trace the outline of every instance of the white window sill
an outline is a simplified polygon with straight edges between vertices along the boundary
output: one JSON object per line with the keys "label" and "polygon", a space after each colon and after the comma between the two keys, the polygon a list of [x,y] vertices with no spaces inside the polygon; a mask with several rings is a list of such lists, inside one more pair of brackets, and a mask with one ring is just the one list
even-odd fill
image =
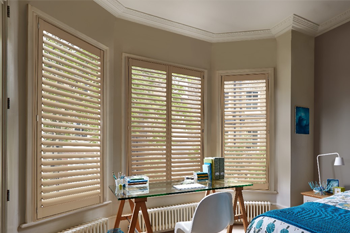
{"label": "white window sill", "polygon": [[23,229],[28,228],[42,224],[48,222],[64,217],[75,214],[85,211],[108,205],[109,204],[113,202],[111,201],[107,201],[100,204],[95,205],[79,209],[65,213],[52,217],[47,218],[33,222],[25,223],[20,225],[19,228],[19,229]]}

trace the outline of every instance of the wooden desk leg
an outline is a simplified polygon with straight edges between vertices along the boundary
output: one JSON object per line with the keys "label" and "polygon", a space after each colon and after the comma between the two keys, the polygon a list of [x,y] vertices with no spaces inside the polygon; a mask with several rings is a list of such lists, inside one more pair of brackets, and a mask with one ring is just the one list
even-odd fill
{"label": "wooden desk leg", "polygon": [[207,190],[205,196],[209,195],[211,193],[209,192],[215,193],[215,190]]}
{"label": "wooden desk leg", "polygon": [[148,211],[147,213],[147,208],[145,202],[143,202],[139,205],[141,205],[141,209],[142,213],[145,223],[147,231],[147,233],[153,233],[153,230],[152,230],[149,218]]}
{"label": "wooden desk leg", "polygon": [[[237,198],[238,200],[237,196],[237,192],[235,191],[234,199],[233,204],[233,212],[236,216],[235,212],[237,204]],[[229,225],[227,229],[227,233],[231,233],[233,229],[233,225]]]}
{"label": "wooden desk leg", "polygon": [[244,229],[246,232],[248,225],[248,223],[246,211],[244,204],[244,201],[242,193],[243,187],[237,187],[236,190],[237,195],[240,207],[242,220],[243,222]]}
{"label": "wooden desk leg", "polygon": [[150,223],[149,217],[148,215],[147,208],[145,203],[147,200],[147,198],[136,198],[134,202],[135,202],[131,222],[129,226],[129,230],[128,233],[133,233],[135,232],[135,228],[137,224],[137,220],[139,211],[141,207],[141,209],[145,223],[147,229],[147,233],[153,233]]}
{"label": "wooden desk leg", "polygon": [[[129,201],[130,209],[133,210],[134,208],[134,203],[131,199],[127,200]],[[136,221],[136,228],[138,232],[141,232],[141,229],[138,221]]]}
{"label": "wooden desk leg", "polygon": [[121,202],[120,202],[118,210],[116,219],[115,223],[114,228],[118,228],[120,223],[123,210],[125,202],[125,200],[121,200]]}
{"label": "wooden desk leg", "polygon": [[135,199],[135,203],[132,215],[131,221],[129,225],[129,228],[128,233],[134,233],[137,221],[139,209],[140,209],[140,203],[136,201],[138,199]]}

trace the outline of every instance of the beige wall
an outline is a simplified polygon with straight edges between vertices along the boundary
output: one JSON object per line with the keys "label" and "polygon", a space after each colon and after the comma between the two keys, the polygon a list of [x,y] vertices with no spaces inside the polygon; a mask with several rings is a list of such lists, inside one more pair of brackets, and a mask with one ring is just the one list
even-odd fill
{"label": "beige wall", "polygon": [[[348,190],[350,189],[350,145],[349,141],[350,135],[350,126],[349,122],[350,110],[350,94],[349,90],[350,84],[350,67],[349,63],[350,57],[350,23],[347,23],[324,34],[316,38],[315,43],[315,130],[314,165],[316,162],[316,156],[321,153],[338,152],[344,158],[345,166],[333,167],[334,160],[334,156],[323,157],[320,159],[322,179],[324,182],[328,178],[340,179],[340,185]],[[317,171],[316,167],[314,180],[318,180]]]}
{"label": "beige wall", "polygon": [[[291,141],[291,178],[291,205],[293,206],[298,205],[303,203],[303,199],[300,193],[310,189],[308,182],[313,180],[314,152],[313,154],[314,131],[314,38],[298,32],[296,31],[292,31],[292,68],[291,72],[292,76],[291,83],[292,87],[291,100],[291,122],[292,120]],[[308,135],[295,133],[295,106],[308,107],[310,112],[310,131]]]}

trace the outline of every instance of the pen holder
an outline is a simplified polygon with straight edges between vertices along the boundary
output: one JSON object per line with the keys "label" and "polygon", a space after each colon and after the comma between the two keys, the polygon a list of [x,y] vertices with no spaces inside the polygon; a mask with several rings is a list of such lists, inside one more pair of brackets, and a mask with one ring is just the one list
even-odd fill
{"label": "pen holder", "polygon": [[115,182],[116,186],[116,190],[119,192],[121,192],[123,189],[123,180],[121,179],[116,179]]}

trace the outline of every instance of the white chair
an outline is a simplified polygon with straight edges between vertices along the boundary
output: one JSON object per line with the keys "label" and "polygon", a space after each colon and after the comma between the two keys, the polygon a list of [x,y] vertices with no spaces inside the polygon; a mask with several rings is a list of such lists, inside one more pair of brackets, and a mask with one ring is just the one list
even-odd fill
{"label": "white chair", "polygon": [[196,209],[192,221],[180,222],[176,222],[174,233],[217,233],[225,229],[228,225],[232,225],[234,222],[234,217],[232,201],[232,195],[227,192],[219,192],[207,196],[201,200]]}

